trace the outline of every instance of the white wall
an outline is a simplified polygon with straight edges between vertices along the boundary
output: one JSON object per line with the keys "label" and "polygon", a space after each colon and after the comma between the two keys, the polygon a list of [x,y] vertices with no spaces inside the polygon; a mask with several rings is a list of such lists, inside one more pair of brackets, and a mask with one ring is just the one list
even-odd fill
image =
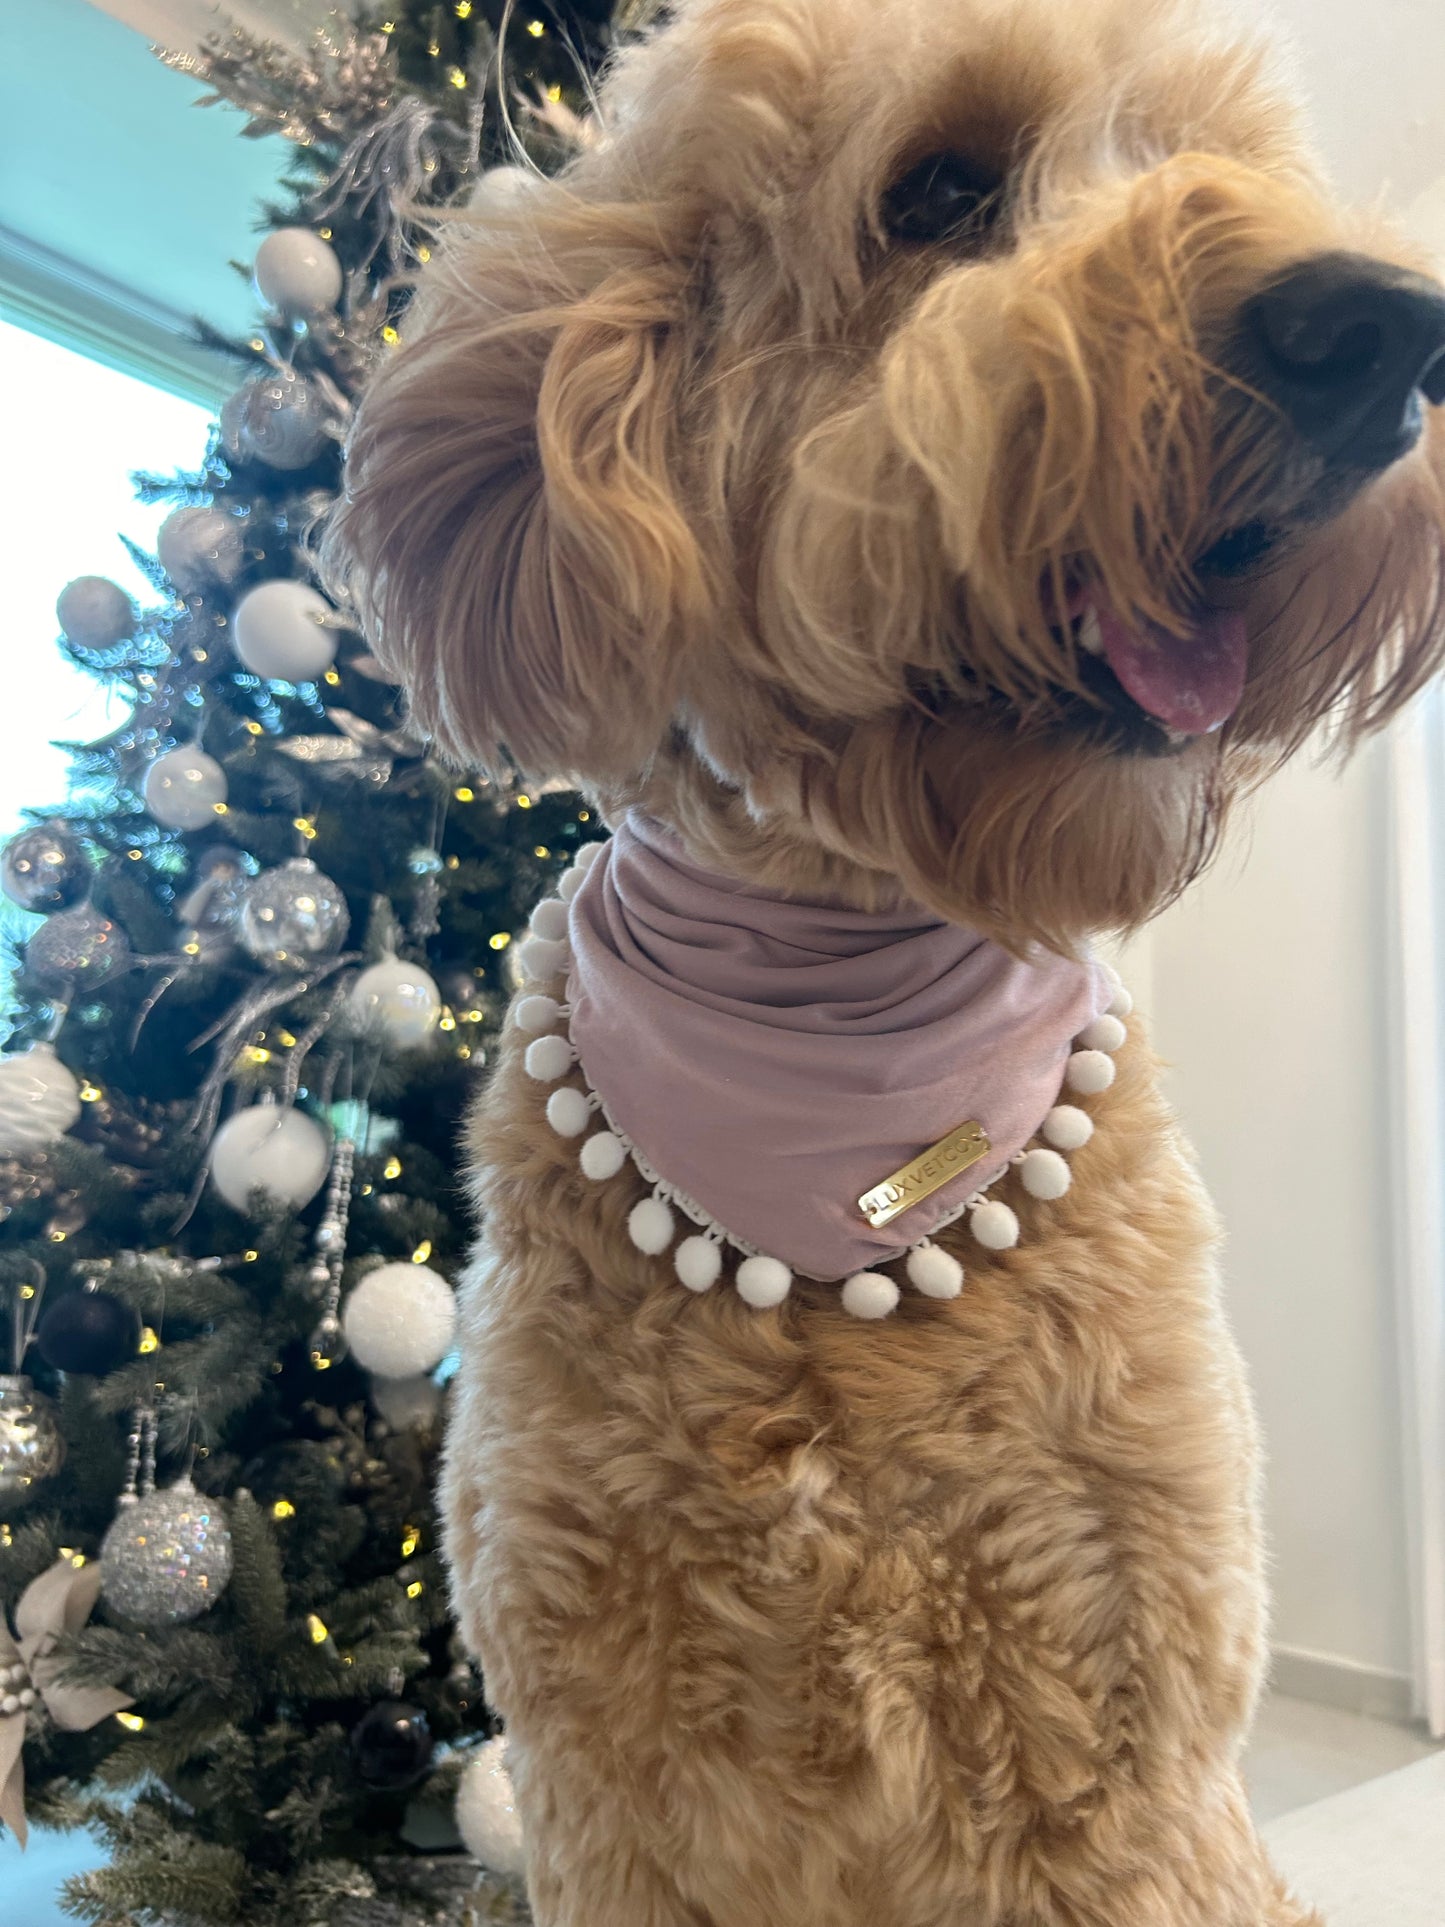
{"label": "white wall", "polygon": [[[1387,1172],[1383,929],[1385,858],[1384,750],[1374,745],[1343,776],[1301,763],[1255,804],[1250,832],[1186,901],[1162,918],[1140,947],[1155,1040],[1172,1067],[1169,1083],[1229,1229],[1226,1265],[1232,1315],[1252,1371],[1270,1456],[1268,1519],[1274,1552],[1275,1644],[1401,1675],[1410,1668],[1404,1514]],[[1407,207],[1445,177],[1445,7],[1432,0],[1361,7],[1358,0],[1278,0],[1276,10],[1293,28],[1321,142],[1339,181],[1353,196]]]}

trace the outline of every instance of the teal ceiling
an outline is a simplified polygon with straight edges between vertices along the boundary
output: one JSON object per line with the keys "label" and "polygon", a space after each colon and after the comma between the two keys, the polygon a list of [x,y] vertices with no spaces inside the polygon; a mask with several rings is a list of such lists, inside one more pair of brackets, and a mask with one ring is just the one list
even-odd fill
{"label": "teal ceiling", "polygon": [[208,400],[225,377],[176,343],[175,334],[195,312],[227,331],[245,331],[254,317],[249,285],[227,263],[252,258],[256,203],[273,189],[288,157],[283,141],[242,139],[243,117],[231,107],[196,108],[200,82],[162,67],[143,37],[82,0],[0,0],[0,300],[12,317],[160,380],[179,390]]}

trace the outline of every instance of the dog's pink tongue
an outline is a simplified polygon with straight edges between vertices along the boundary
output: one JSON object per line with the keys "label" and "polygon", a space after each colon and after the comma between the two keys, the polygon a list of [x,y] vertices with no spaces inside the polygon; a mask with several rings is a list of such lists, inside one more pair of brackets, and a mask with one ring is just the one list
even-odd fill
{"label": "dog's pink tongue", "polygon": [[1233,714],[1241,699],[1247,672],[1248,640],[1243,615],[1221,609],[1204,614],[1187,637],[1179,638],[1149,623],[1138,630],[1127,625],[1107,601],[1094,601],[1103,655],[1120,684],[1135,702],[1169,730],[1188,735],[1202,735],[1218,729]]}

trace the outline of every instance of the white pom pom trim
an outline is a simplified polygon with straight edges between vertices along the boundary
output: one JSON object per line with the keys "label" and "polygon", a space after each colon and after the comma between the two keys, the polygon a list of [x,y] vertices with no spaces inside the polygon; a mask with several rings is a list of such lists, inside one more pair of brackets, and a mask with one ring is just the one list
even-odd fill
{"label": "white pom pom trim", "polygon": [[998,1200],[989,1200],[974,1207],[969,1215],[970,1228],[979,1244],[988,1250],[1001,1251],[1014,1247],[1019,1240],[1020,1228],[1017,1216],[1008,1205]]}
{"label": "white pom pom trim", "polygon": [[924,1295],[941,1300],[952,1299],[960,1295],[964,1280],[964,1268],[957,1258],[931,1243],[924,1243],[911,1251],[907,1256],[906,1269],[910,1283]]}
{"label": "white pom pom trim", "polygon": [[735,1282],[737,1292],[748,1304],[759,1310],[779,1305],[790,1292],[793,1280],[791,1269],[779,1260],[764,1256],[753,1256],[744,1260],[738,1267]]}
{"label": "white pom pom trim", "polygon": [[659,1256],[671,1245],[675,1232],[675,1220],[671,1207],[660,1198],[651,1197],[640,1200],[633,1208],[627,1220],[629,1239],[638,1250],[649,1256]]}
{"label": "white pom pom trim", "polygon": [[540,1082],[554,1082],[567,1074],[575,1062],[575,1053],[569,1040],[558,1032],[535,1039],[527,1048],[524,1055],[524,1068],[529,1076]]}
{"label": "white pom pom trim", "polygon": [[1094,1132],[1094,1123],[1089,1114],[1080,1108],[1069,1104],[1060,1104],[1051,1109],[1045,1118],[1041,1130],[1048,1143],[1060,1151],[1075,1151],[1088,1143]]}
{"label": "white pom pom trim", "polygon": [[553,1092],[546,1103],[546,1115],[549,1123],[559,1135],[569,1138],[580,1136],[587,1129],[591,1115],[591,1108],[584,1093],[571,1086]]}
{"label": "white pom pom trim", "polygon": [[721,1272],[723,1260],[722,1251],[717,1241],[701,1234],[694,1234],[683,1240],[674,1255],[674,1269],[679,1280],[690,1292],[701,1293],[707,1291],[715,1284]]}
{"label": "white pom pom trim", "polygon": [[1129,990],[1119,983],[1108,1009],[1108,1014],[1120,1019],[1127,1019],[1134,1011],[1134,999]]}
{"label": "white pom pom trim", "polygon": [[896,1308],[900,1297],[899,1289],[892,1279],[879,1272],[865,1271],[852,1275],[843,1285],[841,1296],[843,1308],[853,1316],[867,1320],[876,1320],[887,1316]]}
{"label": "white pom pom trim", "polygon": [[513,1020],[517,1027],[527,1033],[542,1033],[552,1030],[561,1018],[562,1007],[557,1000],[549,996],[534,993],[521,997],[514,1008]]}
{"label": "white pom pom trim", "polygon": [[560,974],[567,962],[568,948],[565,942],[534,936],[526,939],[518,949],[518,965],[531,981],[546,982]]}
{"label": "white pom pom trim", "polygon": [[574,868],[565,873],[557,885],[558,895],[569,905],[580,889],[585,878],[585,871]]}
{"label": "white pom pom trim", "polygon": [[1026,1191],[1037,1200],[1052,1201],[1062,1197],[1070,1189],[1071,1175],[1067,1162],[1056,1149],[1035,1148],[1025,1152],[1019,1167],[1021,1181]]}
{"label": "white pom pom trim", "polygon": [[579,1163],[584,1176],[596,1182],[606,1181],[617,1175],[626,1163],[627,1153],[624,1143],[617,1135],[609,1131],[602,1131],[589,1136],[582,1146]]}
{"label": "white pom pom trim", "polygon": [[1094,1020],[1080,1032],[1077,1042],[1083,1048],[1111,1053],[1121,1048],[1125,1041],[1127,1033],[1124,1025],[1119,1018],[1109,1014],[1104,1014]]}
{"label": "white pom pom trim", "polygon": [[1112,1058],[1102,1051],[1086,1049],[1074,1051],[1067,1061],[1065,1077],[1069,1088],[1083,1095],[1097,1095],[1108,1089],[1114,1081],[1116,1072]]}
{"label": "white pom pom trim", "polygon": [[578,851],[574,860],[574,868],[585,874],[602,855],[604,847],[604,842],[595,840],[583,845]]}
{"label": "white pom pom trim", "polygon": [[531,918],[530,929],[532,934],[545,940],[561,940],[567,938],[569,922],[567,905],[557,897],[544,900],[536,906]]}

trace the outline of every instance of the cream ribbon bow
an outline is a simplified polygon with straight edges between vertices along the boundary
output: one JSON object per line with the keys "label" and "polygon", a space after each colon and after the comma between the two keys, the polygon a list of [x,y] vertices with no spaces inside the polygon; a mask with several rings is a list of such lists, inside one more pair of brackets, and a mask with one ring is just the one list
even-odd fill
{"label": "cream ribbon bow", "polygon": [[[58,1678],[63,1666],[53,1651],[63,1635],[80,1630],[94,1608],[102,1582],[99,1562],[77,1568],[63,1558],[31,1583],[16,1605],[14,1637],[0,1614],[0,1669],[24,1665],[38,1705],[42,1704],[57,1727],[69,1731],[85,1731],[134,1702],[114,1688],[61,1685]],[[28,1836],[24,1796],[23,1744],[30,1707],[6,1715],[0,1711],[0,1819],[25,1847]],[[19,1697],[20,1688],[11,1688],[8,1696]]]}

